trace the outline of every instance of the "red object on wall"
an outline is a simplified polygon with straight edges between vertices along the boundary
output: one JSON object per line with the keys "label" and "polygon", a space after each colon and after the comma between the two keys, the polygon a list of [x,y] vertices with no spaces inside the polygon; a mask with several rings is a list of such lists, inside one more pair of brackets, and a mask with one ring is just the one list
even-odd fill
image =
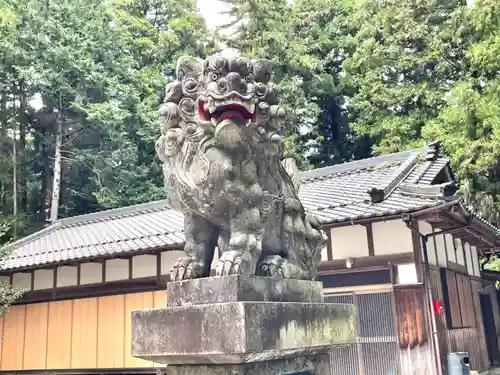
{"label": "red object on wall", "polygon": [[434,313],[437,315],[443,312],[444,310],[444,305],[443,301],[438,300],[434,300],[433,303],[433,304]]}

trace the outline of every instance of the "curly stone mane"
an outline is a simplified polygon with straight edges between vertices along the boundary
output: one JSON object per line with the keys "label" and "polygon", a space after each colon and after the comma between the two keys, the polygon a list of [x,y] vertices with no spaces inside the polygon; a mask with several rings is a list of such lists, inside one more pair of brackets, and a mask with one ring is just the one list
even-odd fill
{"label": "curly stone mane", "polygon": [[271,67],[267,60],[251,60],[226,51],[210,56],[204,61],[191,57],[180,57],[177,66],[177,79],[167,86],[165,100],[159,111],[162,134],[156,145],[157,153],[163,163],[165,180],[173,206],[183,211],[185,224],[185,256],[176,263],[171,273],[172,280],[208,277],[216,246],[221,254],[216,266],[216,276],[248,274],[303,279],[315,279],[317,262],[327,239],[315,219],[307,216],[297,194],[299,186],[296,166],[293,160],[282,161],[284,145],[280,132],[286,111],[279,107],[275,87],[271,82]]}

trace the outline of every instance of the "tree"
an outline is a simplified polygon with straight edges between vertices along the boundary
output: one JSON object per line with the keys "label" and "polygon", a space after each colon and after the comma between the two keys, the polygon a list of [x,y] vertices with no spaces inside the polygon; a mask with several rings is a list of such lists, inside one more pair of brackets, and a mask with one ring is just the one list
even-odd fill
{"label": "tree", "polygon": [[444,149],[452,158],[453,166],[458,178],[464,183],[464,191],[469,202],[474,205],[475,209],[490,221],[500,225],[500,80],[500,62],[498,58],[500,51],[500,36],[498,32],[500,25],[500,10],[496,1],[483,0],[477,2],[474,8],[461,8],[455,13],[454,22],[459,27],[453,37],[453,42],[466,46],[464,56],[459,63],[462,72],[461,79],[455,83],[446,98],[446,103],[436,118],[426,124],[423,130],[423,135],[426,139],[437,138],[444,140]]}
{"label": "tree", "polygon": [[352,147],[352,135],[346,120],[344,105],[343,80],[340,74],[342,63],[349,53],[344,46],[344,40],[350,29],[350,25],[346,22],[349,9],[348,3],[336,0],[299,0],[295,1],[277,0],[254,1],[250,0],[229,0],[228,3],[233,20],[227,27],[231,28],[233,34],[222,33],[224,44],[239,50],[244,54],[270,59],[275,65],[276,74],[274,78],[280,89],[282,102],[286,105],[291,115],[288,121],[288,144],[296,154],[303,157],[302,166],[312,165],[319,166],[341,162],[366,155],[363,149]]}
{"label": "tree", "polygon": [[[22,296],[22,292],[16,291],[6,282],[0,280],[0,317],[6,314],[9,306],[19,298]],[[0,242],[9,231],[8,225],[4,222],[0,216]],[[0,246],[0,262],[5,259],[6,259],[9,253],[7,249],[3,246]]]}
{"label": "tree", "polygon": [[348,110],[350,123],[357,133],[371,138],[374,153],[388,153],[419,146],[436,139],[442,140],[444,152],[451,156],[454,170],[461,181],[466,198],[483,216],[500,225],[499,203],[500,183],[499,153],[500,147],[500,90],[498,53],[500,49],[498,33],[500,12],[497,1],[479,1],[472,7],[463,2],[452,0],[442,2],[409,0],[391,0],[382,2],[364,2],[350,15],[357,31],[350,37],[354,52],[343,64],[349,88]]}
{"label": "tree", "polygon": [[457,63],[464,55],[463,43],[452,38],[457,26],[453,21],[453,14],[460,5],[460,1],[450,0],[437,2],[430,0],[390,0],[382,2],[371,1],[359,3],[350,17],[355,32],[348,40],[353,51],[343,64],[348,84],[348,110],[350,124],[358,134],[368,136],[374,144],[373,153],[387,153],[422,145],[422,129],[427,121],[434,119],[446,102],[445,96],[455,82],[461,78],[463,71]]}
{"label": "tree", "polygon": [[[157,1],[126,0],[106,1],[63,1],[5,0],[1,5],[0,41],[4,57],[1,62],[0,85],[2,104],[0,131],[1,162],[0,185],[0,212],[13,214],[13,196],[19,196],[19,219],[24,212],[40,226],[46,218],[53,222],[60,216],[69,216],[161,198],[165,195],[160,167],[155,158],[154,144],[160,130],[156,122],[156,112],[163,98],[165,84],[171,76],[178,56],[185,53],[202,56],[206,45],[203,21],[196,12],[193,0]],[[20,134],[16,139],[11,136],[14,125]],[[13,185],[11,180],[16,170],[19,182]],[[17,169],[12,166],[13,155],[17,155]],[[33,98],[37,98],[38,106],[29,105]],[[21,194],[14,194],[15,187]]]}

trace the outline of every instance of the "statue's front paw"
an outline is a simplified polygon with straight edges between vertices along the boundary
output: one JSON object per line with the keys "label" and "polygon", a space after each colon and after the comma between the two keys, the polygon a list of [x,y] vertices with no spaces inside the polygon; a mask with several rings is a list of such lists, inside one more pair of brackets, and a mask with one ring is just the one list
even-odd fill
{"label": "statue's front paw", "polygon": [[260,274],[267,276],[274,277],[274,276],[286,278],[297,279],[302,279],[307,278],[302,268],[296,264],[284,258],[279,255],[272,255],[267,257],[260,263],[259,268]]}
{"label": "statue's front paw", "polygon": [[225,251],[221,256],[216,266],[216,276],[225,276],[241,274],[255,274],[250,269],[249,265],[251,264],[248,254],[237,251]]}
{"label": "statue's front paw", "polygon": [[170,274],[172,281],[177,281],[190,279],[194,279],[203,277],[204,269],[204,265],[202,262],[198,262],[191,258],[187,257],[183,257],[178,260],[175,264]]}

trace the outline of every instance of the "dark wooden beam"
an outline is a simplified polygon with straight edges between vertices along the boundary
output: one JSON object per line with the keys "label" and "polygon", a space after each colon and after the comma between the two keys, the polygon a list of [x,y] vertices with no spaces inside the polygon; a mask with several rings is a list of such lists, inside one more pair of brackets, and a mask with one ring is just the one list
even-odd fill
{"label": "dark wooden beam", "polygon": [[161,277],[161,252],[156,254],[156,276],[158,280],[159,281]]}
{"label": "dark wooden beam", "polygon": [[466,267],[455,262],[448,261],[448,268],[455,271],[465,274],[467,274],[467,269]]}
{"label": "dark wooden beam", "polygon": [[30,289],[32,291],[34,290],[35,278],[35,270],[32,270],[30,273],[31,280],[29,281],[31,282]]}
{"label": "dark wooden beam", "polygon": [[329,261],[333,260],[333,253],[332,244],[331,229],[326,229],[325,232],[326,232],[327,240],[327,260]]}
{"label": "dark wooden beam", "polygon": [[444,212],[440,215],[452,225],[457,227],[462,226],[461,231],[466,232],[484,242],[494,247],[496,246],[494,242],[487,238],[487,237],[484,233],[478,232],[470,227],[464,226],[468,224],[468,223],[459,219],[458,219],[451,214]]}
{"label": "dark wooden beam", "polygon": [[[159,283],[156,277],[143,278],[130,280],[123,280],[114,282],[83,285],[59,288],[26,292],[15,304],[23,304],[82,298],[131,293],[144,291],[165,290],[166,283]],[[167,276],[164,281],[168,280]]]}
{"label": "dark wooden beam", "polygon": [[423,266],[424,261],[422,255],[421,236],[415,231],[419,231],[418,220],[412,220],[411,224],[416,230],[411,230],[412,245],[414,256],[417,275],[419,281],[422,281],[423,277]]}
{"label": "dark wooden beam", "polygon": [[81,283],[81,264],[78,264],[77,271],[77,285],[79,286]]}
{"label": "dark wooden beam", "polygon": [[101,278],[102,278],[101,282],[104,283],[106,282],[106,260],[103,260],[101,265],[102,269],[101,270],[102,274]]}
{"label": "dark wooden beam", "polygon": [[367,223],[366,225],[365,223],[366,231],[367,242],[368,252],[369,256],[375,256],[374,240],[373,236],[373,232],[372,223]]}

